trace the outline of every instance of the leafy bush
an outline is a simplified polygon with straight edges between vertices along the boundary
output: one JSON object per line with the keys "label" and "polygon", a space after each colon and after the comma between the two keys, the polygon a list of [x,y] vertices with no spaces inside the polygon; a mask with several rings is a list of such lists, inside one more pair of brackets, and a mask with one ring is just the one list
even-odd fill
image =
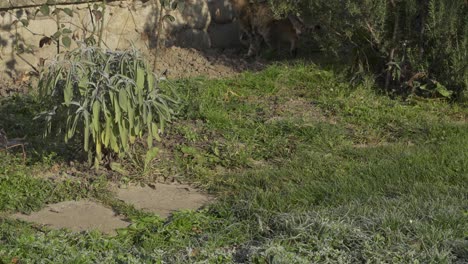
{"label": "leafy bush", "polygon": [[82,144],[91,161],[94,156],[96,165],[101,161],[103,154],[116,153],[123,155],[136,140],[146,135],[148,147],[152,147],[153,139],[160,139],[160,134],[164,129],[166,123],[171,121],[175,114],[174,109],[178,102],[169,96],[162,94],[158,88],[158,79],[141,56],[135,49],[127,51],[107,51],[94,47],[82,47],[66,54],[64,59],[60,59],[53,62],[42,72],[39,83],[40,95],[44,100],[51,100],[52,109],[39,115],[45,118],[47,126],[45,136],[54,131],[64,134],[65,143],[78,134],[82,136]]}
{"label": "leafy bush", "polygon": [[393,89],[405,93],[414,93],[427,96],[437,96],[450,97],[452,93],[460,95],[468,89],[468,61],[467,57],[468,37],[468,2],[459,0],[411,0],[407,1],[395,0],[375,0],[353,1],[331,0],[269,0],[277,13],[282,14],[293,12],[300,13],[305,19],[320,24],[324,32],[320,38],[324,48],[337,54],[344,52],[353,54],[353,73],[372,73],[376,75],[383,85],[389,90]]}

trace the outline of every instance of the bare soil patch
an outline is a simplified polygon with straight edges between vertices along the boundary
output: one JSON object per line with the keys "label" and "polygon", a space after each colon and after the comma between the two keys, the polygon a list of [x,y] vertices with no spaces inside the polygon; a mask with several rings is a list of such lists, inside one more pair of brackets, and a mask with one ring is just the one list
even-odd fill
{"label": "bare soil patch", "polygon": [[157,72],[161,73],[167,70],[167,76],[170,78],[183,78],[203,76],[209,78],[219,78],[231,76],[248,70],[257,71],[265,68],[266,62],[261,60],[249,61],[244,59],[240,50],[226,50],[222,51],[218,50],[211,50],[204,52],[191,48],[182,48],[174,46],[161,50],[157,60]]}
{"label": "bare soil patch", "polygon": [[[201,51],[191,48],[183,48],[174,46],[172,47],[162,48],[159,52],[157,62],[156,73],[160,74],[165,73],[166,76],[171,79],[185,78],[202,76],[210,79],[227,77],[235,75],[245,71],[258,71],[266,68],[267,62],[258,58],[255,60],[247,60],[243,58],[244,51],[234,49],[218,50],[214,49],[206,51]],[[26,93],[30,90],[30,86],[35,88],[34,81],[38,78],[27,73],[18,73],[18,76],[12,76],[12,79],[0,78],[0,97],[10,96],[16,93]],[[149,57],[147,62],[152,63],[152,59]]]}
{"label": "bare soil patch", "polygon": [[275,109],[275,116],[271,117],[267,122],[276,122],[285,120],[296,121],[301,121],[307,123],[322,122],[326,122],[331,124],[335,124],[338,122],[332,117],[326,116],[324,112],[320,108],[316,106],[309,100],[301,98],[297,98],[289,100],[283,104],[279,104]]}
{"label": "bare soil patch", "polygon": [[206,195],[187,185],[173,184],[158,184],[160,183],[144,187],[131,185],[126,188],[114,188],[117,198],[127,203],[132,205],[141,210],[154,213],[161,217],[165,218],[175,211],[180,210],[195,210],[200,208],[212,199],[210,196]]}
{"label": "bare soil patch", "polygon": [[13,218],[29,222],[32,222],[58,229],[66,228],[78,232],[88,230],[97,230],[107,234],[115,234],[115,229],[127,227],[129,223],[123,220],[120,216],[115,215],[114,211],[96,202],[85,200],[79,201],[67,201],[49,205],[40,211],[28,215],[22,214],[13,214]]}

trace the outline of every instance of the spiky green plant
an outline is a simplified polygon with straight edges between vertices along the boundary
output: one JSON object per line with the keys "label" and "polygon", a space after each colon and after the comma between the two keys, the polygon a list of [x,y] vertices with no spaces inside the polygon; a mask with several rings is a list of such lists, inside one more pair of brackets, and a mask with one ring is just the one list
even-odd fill
{"label": "spiky green plant", "polygon": [[146,137],[148,147],[151,148],[154,139],[160,140],[160,135],[163,131],[166,123],[173,119],[178,101],[170,96],[161,93],[158,84],[161,80],[151,71],[140,53],[135,49],[124,51],[105,51],[96,47],[81,47],[68,53],[64,58],[53,61],[41,74],[39,84],[40,96],[45,100],[51,100],[52,107],[50,111],[45,112],[40,115],[46,122],[45,136],[49,135],[53,131],[63,134],[66,143],[77,135],[82,135],[83,149],[87,152],[90,162],[93,158],[97,166],[102,159],[103,154],[116,153],[122,156],[129,150],[129,146],[139,138]]}

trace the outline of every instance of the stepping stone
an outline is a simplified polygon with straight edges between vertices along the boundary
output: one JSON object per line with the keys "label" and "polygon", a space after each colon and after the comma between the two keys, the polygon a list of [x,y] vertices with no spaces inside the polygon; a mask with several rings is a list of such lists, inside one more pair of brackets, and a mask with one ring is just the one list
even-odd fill
{"label": "stepping stone", "polygon": [[67,201],[49,205],[40,211],[28,215],[22,214],[15,214],[11,216],[16,219],[48,226],[55,229],[60,229],[65,228],[77,232],[88,230],[97,230],[103,233],[112,235],[116,234],[115,230],[119,228],[125,228],[130,224],[123,220],[118,216],[115,215],[114,211],[96,202],[85,200],[79,201]]}
{"label": "stepping stone", "polygon": [[145,186],[145,187],[131,185],[126,188],[118,188],[115,190],[117,198],[129,204],[131,204],[136,208],[145,211],[154,213],[164,218],[168,217],[174,211],[187,209],[192,210],[198,209],[210,201],[211,197],[196,190],[187,185],[154,184],[152,187]]}

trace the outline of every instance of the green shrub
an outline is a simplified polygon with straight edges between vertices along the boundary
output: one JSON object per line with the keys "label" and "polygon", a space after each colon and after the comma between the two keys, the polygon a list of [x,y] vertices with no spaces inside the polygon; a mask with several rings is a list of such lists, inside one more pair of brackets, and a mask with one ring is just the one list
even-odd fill
{"label": "green shrub", "polygon": [[323,34],[315,34],[325,49],[337,54],[344,51],[346,56],[352,53],[353,61],[353,74],[359,73],[363,76],[370,72],[376,75],[382,85],[389,90],[396,90],[406,93],[415,93],[420,95],[449,97],[454,94],[460,97],[468,88],[468,61],[467,57],[468,37],[468,2],[460,0],[366,0],[362,1],[324,0],[269,0],[277,14],[283,14],[293,12],[300,13],[306,21],[311,21],[315,24],[320,24],[323,29]]}
{"label": "green shrub", "polygon": [[64,58],[52,62],[41,74],[39,83],[40,95],[44,100],[50,100],[52,109],[39,115],[45,119],[47,126],[45,136],[54,131],[63,134],[66,142],[80,134],[83,148],[88,154],[90,161],[94,158],[96,166],[101,161],[103,154],[116,153],[122,156],[137,139],[146,136],[148,147],[152,147],[153,139],[159,139],[166,123],[171,121],[174,116],[174,110],[178,102],[169,96],[161,93],[157,86],[160,81],[150,69],[142,57],[135,49],[127,51],[107,51],[94,47],[82,47],[66,54]]}

